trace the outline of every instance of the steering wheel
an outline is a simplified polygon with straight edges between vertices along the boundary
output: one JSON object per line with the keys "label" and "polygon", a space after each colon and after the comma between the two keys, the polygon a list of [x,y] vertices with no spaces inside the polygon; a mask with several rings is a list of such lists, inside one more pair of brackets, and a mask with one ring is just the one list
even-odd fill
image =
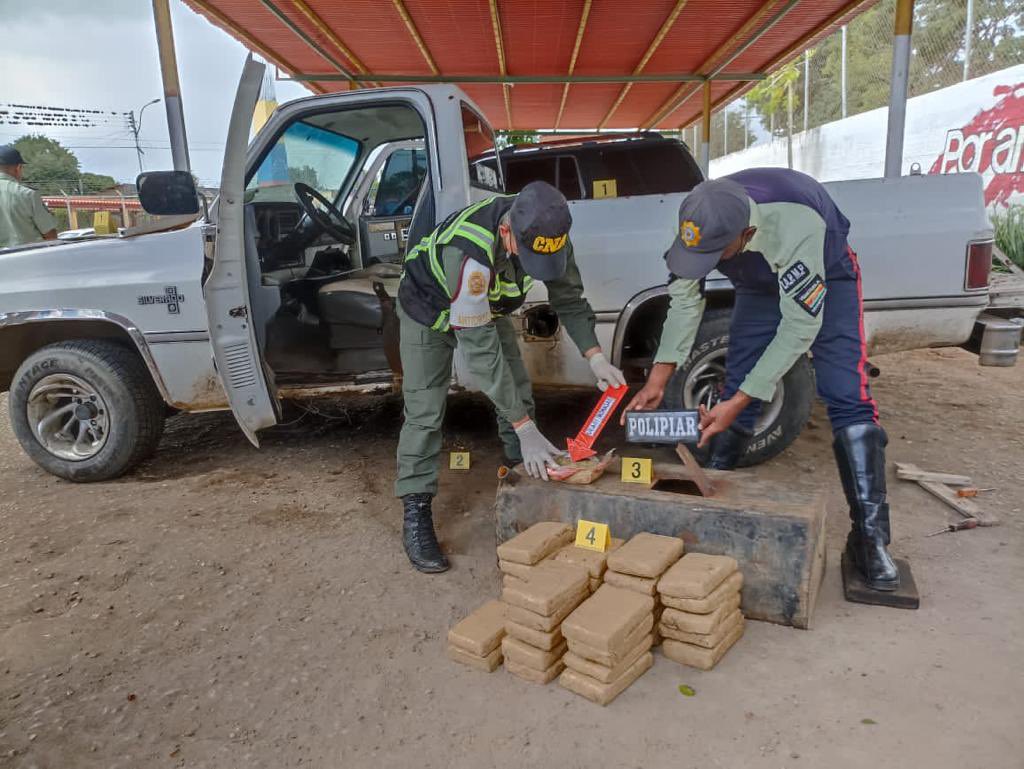
{"label": "steering wheel", "polygon": [[294,191],[301,208],[320,230],[329,235],[337,241],[344,244],[353,244],[356,240],[356,233],[352,225],[347,221],[339,210],[324,195],[305,183],[299,182],[294,184]]}

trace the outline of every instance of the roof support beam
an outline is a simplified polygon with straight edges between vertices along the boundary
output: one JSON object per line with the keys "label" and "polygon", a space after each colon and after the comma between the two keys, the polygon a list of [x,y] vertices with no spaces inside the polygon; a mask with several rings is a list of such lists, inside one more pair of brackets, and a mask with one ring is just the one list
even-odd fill
{"label": "roof support beam", "polygon": [[[581,45],[589,14],[592,0],[585,0],[581,15],[573,50],[568,69],[569,77],[573,74]],[[565,107],[569,90],[571,84],[567,81],[563,88],[559,110],[554,125],[555,130],[559,127],[560,123]]]}
{"label": "roof support beam", "polygon": [[355,53],[350,49],[310,6],[303,0],[292,0],[293,5],[312,25],[318,29],[353,66],[358,73],[363,74],[368,73],[368,69]]}
{"label": "roof support beam", "polygon": [[758,73],[722,73],[712,78],[693,73],[668,73],[629,75],[610,74],[606,75],[565,75],[559,74],[518,76],[441,74],[437,75],[407,74],[384,74],[376,73],[364,75],[340,75],[328,73],[296,73],[292,77],[283,79],[300,82],[315,81],[329,82],[347,80],[364,81],[372,79],[384,83],[455,83],[516,85],[521,84],[577,84],[689,82],[701,83],[707,80],[737,82],[755,82],[765,79],[765,75]]}
{"label": "roof support beam", "polygon": [[441,74],[437,65],[404,4],[403,0],[393,0],[394,7],[401,17],[410,35],[413,39],[431,71],[435,75]]}
{"label": "roof support beam", "polygon": [[[503,77],[507,75],[507,70],[504,49],[503,38],[499,14],[497,6],[497,0],[489,0],[489,5],[493,32],[500,73]],[[502,89],[506,114],[507,129],[511,130],[513,126],[512,122],[509,89],[509,84],[503,83]]]}
{"label": "roof support beam", "polygon": [[[640,74],[674,24],[678,16],[688,0],[677,0],[673,8],[636,66],[633,71],[634,76]],[[625,83],[618,96],[607,113],[597,126],[600,128],[604,127],[625,98],[633,84]]]}
{"label": "roof support beam", "polygon": [[352,73],[291,20],[272,0],[260,0],[258,1],[294,34],[298,37],[310,48],[342,75],[345,80],[355,83]]}

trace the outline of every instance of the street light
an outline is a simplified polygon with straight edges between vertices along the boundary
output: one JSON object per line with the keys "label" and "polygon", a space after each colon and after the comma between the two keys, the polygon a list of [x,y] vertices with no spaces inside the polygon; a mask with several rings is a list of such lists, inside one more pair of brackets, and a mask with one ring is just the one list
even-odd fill
{"label": "street light", "polygon": [[138,119],[136,120],[134,112],[128,112],[128,118],[129,126],[133,134],[138,157],[140,175],[143,171],[142,155],[144,154],[139,142],[139,136],[141,129],[143,112],[147,107],[162,101],[159,97],[148,102],[141,107],[138,113]]}

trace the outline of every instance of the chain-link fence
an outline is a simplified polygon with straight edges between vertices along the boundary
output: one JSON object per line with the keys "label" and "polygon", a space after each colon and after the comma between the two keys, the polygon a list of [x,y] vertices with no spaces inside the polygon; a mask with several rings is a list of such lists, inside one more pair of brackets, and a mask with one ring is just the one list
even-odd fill
{"label": "chain-link fence", "polygon": [[[895,0],[883,0],[839,30],[772,73],[768,79],[711,116],[711,158],[887,105],[889,96]],[[1024,62],[1024,0],[916,0],[909,85],[910,98]],[[683,139],[699,147],[696,125],[685,130]]]}

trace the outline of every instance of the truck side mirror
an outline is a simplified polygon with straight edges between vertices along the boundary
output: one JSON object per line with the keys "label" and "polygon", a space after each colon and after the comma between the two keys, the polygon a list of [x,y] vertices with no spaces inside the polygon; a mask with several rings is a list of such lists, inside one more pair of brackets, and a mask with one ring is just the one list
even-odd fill
{"label": "truck side mirror", "polygon": [[140,174],[136,181],[140,204],[147,213],[155,215],[188,215],[197,214],[200,209],[199,196],[191,173],[184,171],[157,171]]}

